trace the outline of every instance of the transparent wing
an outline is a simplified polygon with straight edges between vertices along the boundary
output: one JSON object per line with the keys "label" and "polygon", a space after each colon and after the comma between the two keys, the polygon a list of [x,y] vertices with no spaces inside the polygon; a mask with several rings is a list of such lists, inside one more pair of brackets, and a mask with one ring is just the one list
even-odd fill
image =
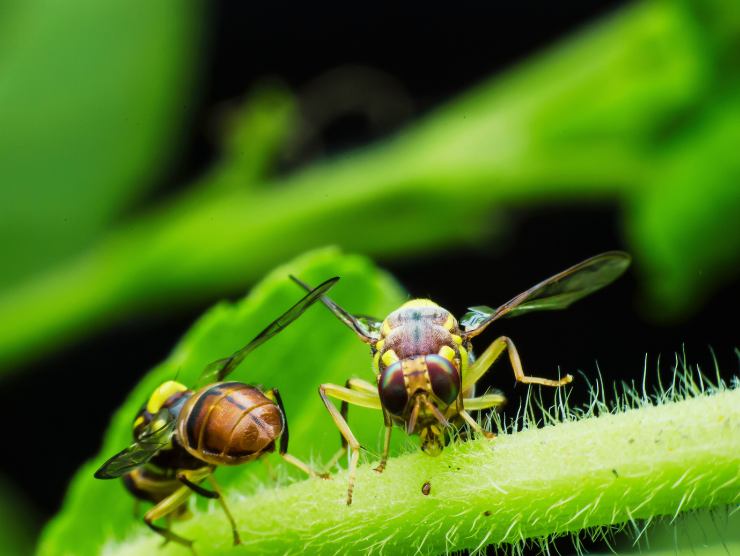
{"label": "transparent wing", "polygon": [[495,309],[485,306],[472,307],[460,320],[460,324],[465,330],[465,336],[469,338],[478,335],[492,322],[504,316],[515,316],[526,312],[542,310],[554,310],[566,308],[574,302],[611,283],[625,271],[631,262],[631,257],[626,253],[618,251],[611,251],[594,256],[563,271],[543,281],[515,297],[508,302]]}
{"label": "transparent wing", "polygon": [[382,320],[377,319],[377,318],[365,315],[355,315],[355,318],[361,327],[362,326],[369,336],[379,339],[380,335],[380,331],[382,326]]}
{"label": "transparent wing", "polygon": [[134,443],[109,459],[93,475],[98,479],[111,479],[119,477],[145,464],[161,450],[170,444],[177,420],[164,408],[157,415]]}
{"label": "transparent wing", "polygon": [[306,311],[311,305],[317,301],[338,281],[340,277],[334,277],[325,281],[314,289],[309,291],[305,296],[263,330],[245,346],[230,356],[210,363],[205,369],[198,381],[198,387],[221,381],[239,366],[248,354],[284,329]]}
{"label": "transparent wing", "polygon": [[[356,333],[361,340],[366,343],[373,344],[380,339],[380,329],[383,321],[367,316],[354,316],[341,307],[328,297],[324,295],[320,299],[328,309],[341,321]],[[296,277],[291,275],[291,279],[306,290],[311,290],[310,286]]]}

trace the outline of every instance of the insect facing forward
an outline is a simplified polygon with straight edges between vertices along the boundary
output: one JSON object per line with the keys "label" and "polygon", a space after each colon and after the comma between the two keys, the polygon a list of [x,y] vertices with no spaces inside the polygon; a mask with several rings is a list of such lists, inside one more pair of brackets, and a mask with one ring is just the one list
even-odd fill
{"label": "insect facing forward", "polygon": [[[168,381],[157,387],[135,418],[133,427],[134,443],[105,462],[95,473],[95,478],[106,479],[122,477],[126,487],[135,497],[156,504],[144,516],[145,523],[164,538],[192,548],[191,541],[154,522],[160,519],[182,516],[186,509],[185,503],[193,492],[219,501],[231,525],[235,545],[241,542],[234,520],[212,475],[217,466],[243,464],[275,450],[277,442],[279,454],[287,461],[313,477],[317,475],[310,467],[288,453],[288,426],[280,394],[276,388],[264,392],[253,386],[224,380],[250,352],[288,326],[333,286],[339,278],[331,278],[312,290],[244,347],[227,358],[216,361],[207,366],[200,378],[196,389],[192,390],[176,381]],[[198,484],[207,479],[214,490],[205,489]]]}
{"label": "insect facing forward", "polygon": [[[498,407],[506,402],[499,392],[475,396],[475,385],[503,352],[507,350],[516,380],[523,383],[559,387],[572,381],[571,375],[555,380],[525,375],[518,353],[512,341],[504,336],[495,339],[478,358],[474,357],[471,340],[499,318],[537,310],[563,309],[579,299],[609,284],[624,272],[630,262],[629,254],[615,251],[597,255],[543,281],[495,309],[485,306],[472,307],[459,321],[448,311],[428,299],[415,299],[408,301],[381,321],[352,315],[326,296],[322,296],[323,303],[364,342],[370,345],[376,379],[375,384],[356,378],[349,379],[344,386],[323,383],[318,392],[342,435],[342,447],[332,461],[334,463],[350,448],[349,482],[347,504],[351,504],[360,446],[347,422],[348,403],[382,411],[385,425],[384,445],[380,463],[374,470],[382,473],[387,463],[393,424],[400,426],[410,435],[419,435],[422,449],[432,455],[440,453],[450,426],[466,423],[476,431],[488,437],[494,436],[482,429],[467,411]],[[341,401],[341,411],[337,410],[330,397]],[[298,279],[292,278],[306,289],[311,289]]]}

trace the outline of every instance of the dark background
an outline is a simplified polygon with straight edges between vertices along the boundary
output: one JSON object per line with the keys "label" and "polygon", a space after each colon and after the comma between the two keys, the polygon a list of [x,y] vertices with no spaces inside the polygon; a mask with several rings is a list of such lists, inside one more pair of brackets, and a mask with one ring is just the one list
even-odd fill
{"label": "dark background", "polygon": [[[346,17],[285,6],[244,6],[222,0],[212,11],[211,31],[203,58],[201,94],[193,110],[185,151],[153,197],[143,201],[141,207],[178,190],[210,166],[218,152],[213,138],[214,120],[224,105],[244,97],[246,91],[266,78],[277,78],[298,94],[311,90],[314,79],[331,69],[348,64],[376,69],[395,81],[412,111],[378,128],[360,110],[336,117],[320,129],[320,147],[306,146],[297,158],[302,163],[377,139],[478,82],[514,64],[619,6],[620,2],[573,2],[555,7],[531,2],[486,10],[455,3],[453,13],[421,14],[408,8],[406,13],[378,14],[373,3],[360,4]],[[187,311],[130,320],[34,365],[33,372],[18,373],[0,384],[0,400],[6,416],[2,469],[32,499],[40,524],[58,509],[69,478],[81,462],[95,453],[111,413],[144,372],[166,357],[175,342],[205,309],[206,305]],[[666,376],[672,366],[674,354],[685,348],[689,361],[713,372],[710,344],[727,378],[738,371],[735,325],[740,288],[737,283],[716,292],[699,311],[682,322],[665,323],[644,309],[633,273],[565,312],[543,313],[501,323],[478,340],[478,347],[502,333],[515,339],[527,372],[547,376],[580,370],[595,378],[598,363],[604,379],[640,380],[645,359],[654,378],[659,354]],[[382,264],[415,296],[429,296],[460,316],[468,305],[502,303],[540,280],[598,252],[626,247],[619,226],[620,207],[610,204],[578,205],[507,211],[514,232],[494,248],[465,249],[445,255]],[[506,392],[514,409],[524,388],[515,388],[507,365],[501,365],[488,381]],[[586,385],[579,376],[572,391],[575,402],[585,400]]]}

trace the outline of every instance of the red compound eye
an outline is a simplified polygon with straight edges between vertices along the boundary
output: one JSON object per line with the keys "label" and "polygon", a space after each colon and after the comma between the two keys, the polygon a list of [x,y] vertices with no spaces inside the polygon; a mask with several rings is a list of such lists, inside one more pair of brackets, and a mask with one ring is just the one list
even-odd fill
{"label": "red compound eye", "polygon": [[379,396],[384,407],[391,413],[395,415],[401,415],[403,412],[408,402],[408,394],[406,388],[401,362],[397,361],[383,370],[378,386]]}
{"label": "red compound eye", "polygon": [[457,397],[460,389],[460,376],[457,369],[451,361],[439,355],[426,355],[425,360],[433,392],[439,399],[448,405],[452,404]]}

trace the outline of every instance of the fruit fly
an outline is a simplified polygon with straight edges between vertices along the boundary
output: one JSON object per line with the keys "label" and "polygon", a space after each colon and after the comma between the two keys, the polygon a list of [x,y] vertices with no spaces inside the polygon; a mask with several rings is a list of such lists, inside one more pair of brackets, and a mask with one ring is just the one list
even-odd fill
{"label": "fruit fly", "polygon": [[[275,450],[279,440],[278,452],[282,458],[311,476],[317,475],[308,465],[288,453],[288,426],[282,401],[276,388],[264,392],[253,386],[237,382],[225,382],[226,377],[237,368],[248,354],[289,325],[333,286],[339,278],[331,278],[312,290],[241,349],[227,358],[215,361],[205,368],[194,390],[176,381],[168,381],[157,387],[137,415],[133,425],[134,443],[105,462],[94,474],[99,480],[122,477],[126,487],[135,497],[155,504],[144,516],[145,524],[165,538],[191,548],[193,542],[154,522],[162,518],[178,517],[186,511],[185,504],[192,493],[218,500],[232,528],[234,544],[239,544],[240,540],[233,517],[212,474],[217,466],[243,464]],[[214,490],[199,486],[206,479]]]}
{"label": "fruit fly", "polygon": [[[467,411],[499,407],[506,401],[499,392],[475,396],[475,385],[503,352],[507,351],[517,382],[557,387],[572,382],[571,374],[557,380],[526,375],[514,343],[506,336],[496,338],[478,358],[474,357],[471,340],[499,318],[519,315],[530,311],[562,309],[579,299],[609,284],[622,274],[630,264],[630,255],[614,250],[595,256],[543,281],[495,309],[487,306],[474,306],[458,321],[450,312],[428,299],[411,299],[382,320],[352,315],[324,295],[322,302],[364,342],[370,346],[376,378],[375,384],[356,378],[349,379],[344,386],[323,383],[319,389],[320,396],[342,436],[342,448],[332,460],[332,465],[350,448],[349,479],[347,505],[351,504],[360,446],[347,422],[348,403],[382,411],[385,427],[383,450],[376,472],[382,472],[387,464],[392,427],[397,424],[410,435],[419,435],[423,451],[435,456],[442,451],[447,430],[452,424],[466,423],[476,431],[490,438],[494,435],[483,430]],[[330,397],[341,401],[341,410],[337,410]],[[299,285],[310,290],[309,286],[292,276]]]}

